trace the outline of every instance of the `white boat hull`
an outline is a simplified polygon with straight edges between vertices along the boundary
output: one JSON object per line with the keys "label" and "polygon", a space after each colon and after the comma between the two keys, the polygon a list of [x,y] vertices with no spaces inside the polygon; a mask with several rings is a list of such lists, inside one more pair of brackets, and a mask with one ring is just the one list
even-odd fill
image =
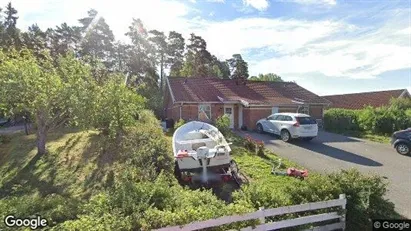
{"label": "white boat hull", "polygon": [[[185,124],[176,130],[173,136],[173,152],[180,171],[201,171],[204,163],[209,170],[216,169],[227,168],[230,164],[231,159],[230,155],[231,149],[228,144],[223,135],[219,132],[217,128],[207,123],[197,121],[193,121]],[[199,147],[205,147],[210,150],[216,150],[215,156],[204,159],[197,156],[197,151],[204,149]],[[179,156],[182,152],[190,154],[187,156]]]}

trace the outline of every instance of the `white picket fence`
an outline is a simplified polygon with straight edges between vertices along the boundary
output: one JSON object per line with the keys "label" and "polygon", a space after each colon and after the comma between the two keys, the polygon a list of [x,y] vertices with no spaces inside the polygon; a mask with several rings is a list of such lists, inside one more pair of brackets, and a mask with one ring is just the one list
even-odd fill
{"label": "white picket fence", "polygon": [[[336,220],[336,222],[331,224],[315,227],[309,230],[321,231],[332,230],[345,230],[345,215],[346,199],[345,194],[341,194],[338,199],[290,206],[275,208],[271,208],[267,209],[261,208],[257,211],[251,213],[240,215],[227,216],[209,220],[195,222],[180,226],[167,227],[156,230],[159,231],[189,231],[221,226],[224,225],[242,221],[254,220],[259,219],[261,223],[255,227],[247,227],[240,230],[242,231],[255,230],[260,231],[273,230],[292,227],[326,221]],[[342,211],[341,213],[333,212],[311,215],[290,219],[266,223],[264,218],[269,217],[300,212],[305,212],[328,208],[333,208],[335,207],[341,207]]]}

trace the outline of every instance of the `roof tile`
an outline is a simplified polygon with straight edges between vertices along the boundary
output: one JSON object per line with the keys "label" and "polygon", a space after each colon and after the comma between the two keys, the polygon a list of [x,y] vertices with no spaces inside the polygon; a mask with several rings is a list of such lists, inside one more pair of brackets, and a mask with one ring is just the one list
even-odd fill
{"label": "roof tile", "polygon": [[176,101],[197,102],[212,102],[219,101],[219,97],[223,98],[225,101],[238,100],[242,99],[252,104],[295,104],[295,101],[301,101],[312,104],[329,104],[330,102],[319,96],[305,89],[293,82],[275,82],[253,81],[246,80],[245,83],[240,80],[231,79],[205,78],[182,78],[170,77],[169,80],[170,86]]}
{"label": "roof tile", "polygon": [[389,103],[391,98],[397,98],[407,89],[400,89],[396,90],[382,91],[369,92],[357,93],[337,95],[322,96],[326,99],[332,102],[331,107],[338,108],[351,109],[355,109],[355,110],[364,108],[364,107],[369,105],[374,107],[378,107],[390,104]]}

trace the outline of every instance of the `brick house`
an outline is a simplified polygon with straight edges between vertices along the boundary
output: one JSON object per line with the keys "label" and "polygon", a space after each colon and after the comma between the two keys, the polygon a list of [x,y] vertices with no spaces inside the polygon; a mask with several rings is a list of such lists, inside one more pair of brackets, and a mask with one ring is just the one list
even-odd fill
{"label": "brick house", "polygon": [[347,94],[322,96],[333,104],[330,105],[331,108],[338,108],[358,110],[363,108],[366,106],[380,107],[381,106],[389,105],[391,98],[411,98],[411,96],[407,89],[397,89],[399,90],[378,91]]}
{"label": "brick house", "polygon": [[256,121],[277,112],[297,112],[309,114],[314,118],[322,120],[324,107],[328,106],[330,102],[292,82],[265,82],[244,80],[209,78],[189,78],[171,77],[166,79],[166,91],[164,99],[164,109],[165,117],[174,119],[177,122],[180,118],[186,120],[201,120],[212,122],[221,115],[227,114],[231,121],[231,128],[238,129],[244,125],[249,129],[255,129],[255,125]]}

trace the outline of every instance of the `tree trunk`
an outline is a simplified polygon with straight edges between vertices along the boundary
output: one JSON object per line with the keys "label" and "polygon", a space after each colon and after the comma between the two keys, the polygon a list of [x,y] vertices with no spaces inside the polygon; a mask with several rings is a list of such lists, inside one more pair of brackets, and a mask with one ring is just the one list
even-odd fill
{"label": "tree trunk", "polygon": [[37,127],[37,133],[36,131],[37,139],[37,146],[38,154],[41,155],[45,154],[46,152],[46,140],[47,132],[46,123],[44,118],[44,114],[41,110],[36,113]]}
{"label": "tree trunk", "polygon": [[164,54],[161,55],[160,70],[160,92],[162,98],[163,95],[163,74],[164,58]]}

